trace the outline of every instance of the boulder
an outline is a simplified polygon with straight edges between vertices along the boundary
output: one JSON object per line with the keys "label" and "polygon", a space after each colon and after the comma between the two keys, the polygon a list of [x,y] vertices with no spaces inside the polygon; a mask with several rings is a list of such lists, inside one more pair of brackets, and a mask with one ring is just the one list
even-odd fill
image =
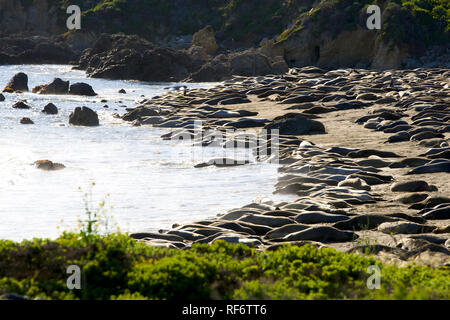
{"label": "boulder", "polygon": [[90,96],[95,96],[97,95],[94,91],[92,87],[88,84],[84,83],[75,83],[71,85],[69,90],[69,94],[75,95]]}
{"label": "boulder", "polygon": [[194,34],[192,39],[191,46],[191,47],[195,47],[196,46],[201,47],[205,49],[206,53],[211,55],[215,54],[218,49],[218,45],[217,45],[215,37],[213,28],[210,26],[206,26],[206,27],[200,30]]}
{"label": "boulder", "polygon": [[4,92],[11,91],[29,91],[28,86],[28,76],[24,73],[21,72],[14,75],[5,87]]}
{"label": "boulder", "polygon": [[155,47],[147,41],[136,36],[118,34],[116,35],[102,35],[94,45],[92,49],[86,50],[83,54],[80,60],[78,69],[85,70],[90,77],[112,79],[117,80],[121,79],[147,81],[160,82],[166,82],[170,81],[177,82],[184,80],[194,71],[200,68],[193,60],[187,52],[179,50],[172,50],[168,48]]}
{"label": "boulder", "polygon": [[189,48],[187,52],[190,57],[195,61],[200,62],[198,63],[203,63],[210,59],[211,57],[207,52],[205,48],[199,46],[195,46],[195,45]]}
{"label": "boulder", "polygon": [[0,102],[6,101],[5,100],[5,99],[4,95],[0,93]]}
{"label": "boulder", "polygon": [[99,124],[99,119],[97,113],[91,109],[83,106],[82,108],[80,107],[75,108],[75,110],[70,114],[69,121],[70,124],[78,126],[98,126]]}
{"label": "boulder", "polygon": [[25,103],[27,101],[19,101],[15,103],[12,107],[16,109],[31,109],[31,105],[30,107],[29,105]]}
{"label": "boulder", "polygon": [[64,169],[65,167],[64,165],[59,163],[55,163],[49,160],[39,160],[34,163],[34,164],[36,167],[36,168],[47,171],[54,171]]}
{"label": "boulder", "polygon": [[34,124],[34,123],[31,119],[27,117],[23,117],[20,121],[20,124]]}
{"label": "boulder", "polygon": [[122,116],[122,119],[126,121],[132,121],[145,117],[161,116],[161,108],[159,107],[141,106],[139,106],[129,111]]}
{"label": "boulder", "polygon": [[248,50],[232,55],[230,58],[231,74],[236,75],[247,76],[251,76],[271,74],[273,70],[269,58],[262,54],[252,50]]}
{"label": "boulder", "polygon": [[45,94],[67,94],[69,90],[69,81],[63,81],[62,79],[58,78],[54,78],[54,79],[51,83],[44,85],[38,86],[32,89],[34,93]]}
{"label": "boulder", "polygon": [[41,112],[49,115],[53,115],[58,114],[58,110],[56,106],[52,103],[48,103]]}

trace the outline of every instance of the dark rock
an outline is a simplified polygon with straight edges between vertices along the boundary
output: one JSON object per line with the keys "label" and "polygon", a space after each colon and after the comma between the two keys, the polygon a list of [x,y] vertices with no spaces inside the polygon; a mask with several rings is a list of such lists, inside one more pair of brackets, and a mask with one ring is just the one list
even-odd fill
{"label": "dark rock", "polygon": [[27,117],[23,117],[20,121],[20,124],[34,124],[34,123],[31,119]]}
{"label": "dark rock", "polygon": [[14,91],[29,91],[28,86],[28,76],[24,73],[20,72],[20,73],[15,74],[8,83],[5,88],[4,91],[10,91],[7,89],[11,89]]}
{"label": "dark rock", "polygon": [[90,96],[95,96],[97,95],[94,91],[92,87],[88,84],[84,83],[75,83],[71,85],[69,90],[69,94],[75,95]]}
{"label": "dark rock", "polygon": [[160,108],[156,107],[154,107],[140,106],[126,113],[122,116],[122,119],[126,121],[134,121],[134,120],[142,118],[142,117],[159,116],[161,115]]}
{"label": "dark rock", "polygon": [[0,93],[0,102],[6,101],[5,100],[5,99],[4,95]]}
{"label": "dark rock", "polygon": [[82,108],[78,107],[70,114],[69,121],[70,124],[78,126],[98,126],[99,124],[99,119],[97,113],[91,109],[83,106]]}
{"label": "dark rock", "polygon": [[41,112],[49,115],[53,115],[58,114],[58,110],[56,106],[52,103],[48,103]]}
{"label": "dark rock", "polygon": [[16,102],[12,107],[16,109],[31,109],[31,105],[30,107],[29,105],[24,102],[26,101],[18,101],[20,102]]}
{"label": "dark rock", "polygon": [[63,81],[63,80],[59,78],[55,78],[52,82],[48,84],[35,87],[33,90],[34,93],[45,94],[67,94],[69,90],[69,81]]}

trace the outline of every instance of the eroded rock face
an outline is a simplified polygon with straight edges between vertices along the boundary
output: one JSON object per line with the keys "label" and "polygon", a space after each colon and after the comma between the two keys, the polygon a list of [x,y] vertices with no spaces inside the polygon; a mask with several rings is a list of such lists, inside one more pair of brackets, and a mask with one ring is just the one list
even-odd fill
{"label": "eroded rock face", "polygon": [[79,53],[71,48],[64,40],[64,38],[56,36],[52,37],[40,36],[36,36],[30,37],[18,35],[12,35],[6,36],[0,35],[0,64],[37,64],[52,63],[67,64],[78,59]]}
{"label": "eroded rock face", "polygon": [[192,39],[191,46],[196,46],[204,48],[207,54],[211,54],[209,55],[215,54],[218,49],[218,45],[217,45],[215,37],[213,28],[211,26],[207,26],[194,34]]}
{"label": "eroded rock face", "polygon": [[99,119],[97,113],[91,109],[86,107],[77,107],[70,115],[69,119],[69,123],[76,126],[98,126],[99,124]]}
{"label": "eroded rock face", "polygon": [[80,60],[77,69],[86,70],[89,76],[96,78],[119,79],[129,79],[158,82],[167,81],[180,81],[187,80],[200,82],[221,81],[229,78],[233,75],[250,76],[285,73],[288,69],[287,64],[281,56],[272,59],[254,49],[236,53],[220,54],[214,57],[212,55],[214,45],[210,43],[201,45],[195,41],[189,50],[174,50],[167,48],[155,47],[146,41],[136,36],[114,35],[104,35],[98,39],[93,48],[85,51]]}
{"label": "eroded rock face", "polygon": [[[313,65],[325,68],[337,68],[345,66],[383,69],[400,68],[404,60],[409,56],[408,50],[403,43],[381,40],[376,32],[372,32],[365,27],[365,20],[361,18],[353,28],[340,28],[339,26],[352,14],[336,8],[321,6],[319,5],[316,13],[309,16],[303,17],[303,24],[294,28],[286,35],[280,35],[271,41],[267,41],[262,44],[261,51],[272,57],[279,55],[283,55],[289,65],[299,67]],[[358,16],[359,12],[354,12],[353,16]]]}

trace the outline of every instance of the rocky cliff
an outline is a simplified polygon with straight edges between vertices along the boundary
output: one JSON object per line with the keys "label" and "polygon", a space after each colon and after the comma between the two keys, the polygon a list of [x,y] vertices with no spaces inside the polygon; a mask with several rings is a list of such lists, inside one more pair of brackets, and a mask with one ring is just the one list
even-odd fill
{"label": "rocky cliff", "polygon": [[[269,64],[282,59],[290,66],[316,65],[325,68],[351,67],[386,68],[417,67],[424,64],[428,66],[449,66],[448,55],[441,55],[449,50],[450,36],[450,2],[445,0],[246,0],[34,0],[0,0],[0,30],[7,35],[19,33],[30,35],[61,35],[70,48],[77,52],[93,46],[102,33],[113,34],[120,32],[141,37],[154,45],[176,49],[189,49],[188,54],[201,62],[204,67],[199,78],[203,78],[208,69],[218,71],[225,64],[229,68],[230,59],[221,59],[221,54],[228,55],[232,52],[255,49],[270,60]],[[69,32],[66,28],[66,8],[74,3],[82,8],[82,30]],[[366,26],[367,15],[366,8],[373,3],[381,7],[381,30],[368,30]],[[208,25],[212,26],[206,34],[214,33],[214,41],[201,49],[193,38],[194,33]],[[432,61],[417,59],[431,51]]]}

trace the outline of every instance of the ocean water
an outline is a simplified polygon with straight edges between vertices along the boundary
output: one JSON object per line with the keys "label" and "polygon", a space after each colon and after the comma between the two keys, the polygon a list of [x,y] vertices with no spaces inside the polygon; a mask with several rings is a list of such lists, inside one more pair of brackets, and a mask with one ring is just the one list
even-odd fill
{"label": "ocean water", "polygon": [[[116,81],[86,78],[84,72],[71,70],[71,66],[59,65],[28,65],[24,66],[0,66],[0,90],[16,72],[24,72],[28,75],[30,91],[36,85],[49,83],[54,77],[59,77],[72,83],[81,81],[89,83],[99,95],[95,97],[82,97],[63,95],[5,94],[6,101],[0,103],[0,238],[18,241],[35,237],[55,238],[64,230],[72,230],[78,226],[77,219],[86,219],[83,193],[79,188],[91,194],[92,198],[88,204],[91,209],[98,208],[98,203],[106,199],[107,215],[113,217],[109,223],[127,232],[150,231],[170,228],[173,223],[186,223],[201,219],[213,217],[230,209],[239,207],[254,201],[268,200],[281,201],[281,197],[272,195],[277,176],[277,164],[258,163],[232,168],[193,168],[201,159],[208,160],[222,153],[224,149],[211,147],[203,148],[163,140],[159,137],[170,130],[148,126],[134,127],[129,123],[113,117],[113,113],[125,114],[124,106],[131,107],[139,100],[164,93],[167,87],[175,84],[154,84],[131,81]],[[69,114],[78,106],[86,106],[98,112],[101,126],[97,127],[74,127],[68,125]],[[64,170],[50,172],[37,169],[32,163],[46,159],[66,165]],[[59,108],[59,114],[53,116],[42,114],[41,110],[50,101]],[[32,110],[18,110],[11,107],[14,102],[24,99],[32,106]],[[23,117],[30,117],[35,125],[20,125],[19,120]],[[215,84],[186,84],[191,88],[208,88]],[[102,98],[107,100],[108,109],[103,108]],[[117,93],[122,87],[127,91],[126,95]],[[249,156],[244,149],[237,156]],[[88,192],[93,181],[96,185]]]}

